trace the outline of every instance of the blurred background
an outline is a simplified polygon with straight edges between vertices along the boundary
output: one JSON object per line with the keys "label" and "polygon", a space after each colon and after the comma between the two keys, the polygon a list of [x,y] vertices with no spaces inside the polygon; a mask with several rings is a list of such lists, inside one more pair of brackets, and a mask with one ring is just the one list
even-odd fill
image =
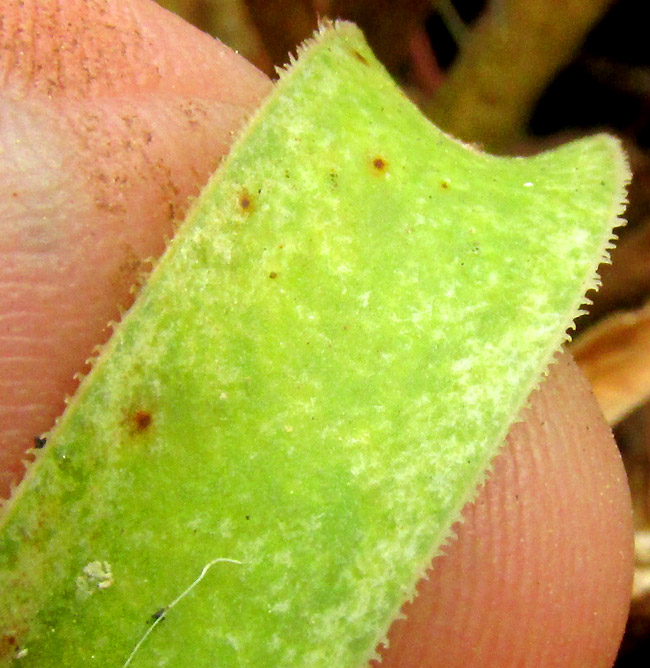
{"label": "blurred background", "polygon": [[616,667],[650,666],[650,43],[645,3],[632,0],[303,0],[158,0],[161,4],[232,47],[273,78],[277,68],[287,63],[296,46],[314,31],[322,17],[351,19],[361,27],[375,53],[406,92],[430,119],[450,133],[494,153],[527,155],[591,132],[604,131],[616,133],[625,145],[633,171],[626,226],[618,231],[619,241],[609,264],[601,269],[602,288],[589,296],[593,301],[588,314],[579,319],[570,348],[588,379],[613,429],[627,469],[633,497],[636,528],[636,565],[634,593],[627,630]]}

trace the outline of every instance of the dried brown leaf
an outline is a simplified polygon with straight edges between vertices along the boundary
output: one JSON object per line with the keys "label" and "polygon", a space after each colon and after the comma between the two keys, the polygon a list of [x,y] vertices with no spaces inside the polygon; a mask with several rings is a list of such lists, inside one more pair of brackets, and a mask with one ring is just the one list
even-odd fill
{"label": "dried brown leaf", "polygon": [[650,303],[642,309],[617,313],[606,318],[577,338],[570,349],[574,357],[592,386],[595,394],[608,421],[613,425],[650,397]]}

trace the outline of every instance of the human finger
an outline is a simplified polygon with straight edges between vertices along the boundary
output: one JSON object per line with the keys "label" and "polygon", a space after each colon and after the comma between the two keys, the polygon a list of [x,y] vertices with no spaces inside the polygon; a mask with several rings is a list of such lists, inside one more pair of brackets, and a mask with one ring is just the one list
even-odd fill
{"label": "human finger", "polygon": [[575,668],[612,666],[627,618],[633,571],[633,535],[630,499],[624,470],[616,445],[587,384],[568,354],[564,354],[551,368],[548,377],[531,399],[522,422],[515,424],[476,500],[463,510],[464,522],[456,527],[457,535],[434,562],[428,578],[420,583],[417,598],[403,609],[407,617],[393,624],[381,668]]}

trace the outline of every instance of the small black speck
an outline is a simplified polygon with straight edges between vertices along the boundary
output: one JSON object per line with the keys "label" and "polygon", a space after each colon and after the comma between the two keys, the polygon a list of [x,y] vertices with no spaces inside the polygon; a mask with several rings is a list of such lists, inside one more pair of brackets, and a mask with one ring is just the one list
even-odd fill
{"label": "small black speck", "polygon": [[162,618],[163,618],[164,621],[164,617],[166,610],[164,607],[159,609],[154,613],[150,616],[149,623],[152,623]]}
{"label": "small black speck", "polygon": [[250,515],[246,515],[245,518],[246,520],[250,520]]}
{"label": "small black speck", "polygon": [[36,449],[40,449],[44,448],[48,440],[44,437],[35,437],[34,440],[34,446]]}

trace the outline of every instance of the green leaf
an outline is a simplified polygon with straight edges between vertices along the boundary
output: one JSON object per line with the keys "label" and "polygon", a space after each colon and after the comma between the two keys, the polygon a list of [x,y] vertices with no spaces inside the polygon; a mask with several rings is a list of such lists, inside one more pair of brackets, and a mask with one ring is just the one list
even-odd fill
{"label": "green leaf", "polygon": [[205,190],[146,285],[3,512],[0,542],[0,665],[51,667],[318,667],[357,668],[367,661],[476,489],[508,429],[562,341],[606,251],[628,174],[618,142],[602,134],[529,159],[494,158],[453,140],[432,126],[391,82],[353,25],[340,24],[323,30],[287,72]]}

